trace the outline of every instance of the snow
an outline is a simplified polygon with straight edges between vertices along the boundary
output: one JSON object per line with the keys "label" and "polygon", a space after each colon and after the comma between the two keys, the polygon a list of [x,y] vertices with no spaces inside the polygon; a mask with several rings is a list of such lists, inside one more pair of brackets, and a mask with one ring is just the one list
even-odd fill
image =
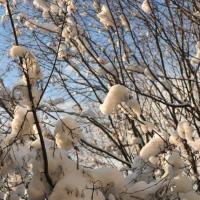
{"label": "snow", "polygon": [[49,5],[48,5],[47,1],[41,0],[33,0],[33,4],[35,7],[44,11],[44,10],[48,10],[49,9]]}
{"label": "snow", "polygon": [[181,199],[182,200],[199,200],[200,199],[200,195],[193,191],[189,191],[191,192],[184,193],[180,193],[179,195]]}
{"label": "snow", "polygon": [[194,138],[194,140],[188,140],[187,142],[192,148],[193,149],[195,150],[193,151],[200,151],[200,138]]}
{"label": "snow", "polygon": [[189,192],[193,190],[193,185],[192,181],[188,176],[184,174],[179,174],[181,175],[175,176],[173,182],[174,180],[175,187],[174,189],[176,192],[185,193]]}
{"label": "snow", "polygon": [[159,154],[160,152],[164,150],[165,146],[165,142],[164,139],[157,135],[153,135],[155,136],[147,143],[143,147],[140,152],[140,156],[145,160],[148,160],[151,156],[155,156]]}
{"label": "snow", "polygon": [[39,200],[44,199],[46,195],[48,195],[50,189],[47,182],[46,181],[45,177],[44,176],[44,175],[39,176],[37,175],[33,175],[33,176],[30,183],[29,182],[28,189],[28,196],[30,200]]}
{"label": "snow", "polygon": [[108,7],[106,7],[108,6],[104,4],[101,9],[101,12],[97,14],[97,16],[102,24],[106,27],[113,27],[114,25],[114,23],[110,12]]}
{"label": "snow", "polygon": [[69,15],[70,15],[76,11],[76,7],[74,3],[72,2],[74,1],[70,1],[70,3],[67,7],[67,11]]}
{"label": "snow", "polygon": [[147,199],[149,195],[153,194],[162,186],[163,182],[162,180],[157,180],[149,183],[144,182],[146,181],[139,181],[135,183],[129,187],[128,188],[124,199],[127,200],[132,199],[133,196],[133,199]]}
{"label": "snow", "polygon": [[144,0],[141,6],[141,8],[144,12],[148,14],[152,13],[151,5],[150,4],[149,0]]}
{"label": "snow", "polygon": [[109,92],[106,97],[103,104],[100,105],[100,109],[103,114],[111,114],[117,106],[119,104],[122,102],[127,100],[129,96],[129,89],[122,85],[117,84],[117,85],[112,86],[109,90]]}
{"label": "snow", "polygon": [[2,25],[5,26],[6,22],[6,15],[2,15],[1,20]]}
{"label": "snow", "polygon": [[145,133],[145,134],[149,132],[152,132],[154,128],[154,124],[150,122],[144,121],[143,124],[140,125],[143,133]]}
{"label": "snow", "polygon": [[181,121],[181,123],[180,121],[177,127],[177,132],[179,136],[183,139],[192,140],[192,136],[194,129],[189,123],[190,122],[185,121]]}
{"label": "snow", "polygon": [[104,66],[103,67],[101,66],[97,68],[97,74],[101,76],[104,76],[109,74],[109,73],[113,75],[113,76],[117,76],[117,70],[116,72],[117,69],[110,63],[106,63],[102,65]]}
{"label": "snow", "polygon": [[[10,56],[13,58],[17,57],[21,57],[25,59],[25,62],[23,62],[23,66],[20,67],[23,67],[23,71],[27,72],[28,73],[31,84],[35,83],[35,80],[38,80],[42,78],[42,76],[40,68],[34,55],[24,47],[23,46],[19,46],[13,45],[11,49],[10,50]],[[24,82],[26,82],[26,78],[24,76]]]}
{"label": "snow", "polygon": [[25,135],[32,134],[32,127],[34,122],[33,115],[29,108],[25,106],[25,107],[20,106],[16,106],[14,113],[14,118],[11,124],[12,130],[11,135],[12,133],[13,137],[15,136],[20,136]]}
{"label": "snow", "polygon": [[[104,197],[102,193],[98,190],[96,186],[92,184],[91,176],[88,172],[81,169],[76,171],[75,167],[72,171],[66,171],[64,176],[58,181],[51,194],[49,198],[49,200],[54,200],[67,198],[71,200],[71,199],[78,200],[87,200],[91,198],[91,197],[93,193],[93,199],[96,200],[104,200]],[[95,190],[93,191],[92,187],[95,187]]]}
{"label": "snow", "polygon": [[164,165],[165,175],[164,173],[163,177],[168,176],[168,175],[172,177],[177,176],[181,173],[185,166],[185,164],[183,160],[180,156],[178,151],[173,151],[172,154],[167,156],[166,159],[166,164]]}
{"label": "snow", "polygon": [[[20,105],[25,105],[31,107],[32,103],[30,100],[28,89],[26,82],[26,80],[21,80],[15,84],[12,90],[12,94],[15,99],[19,104],[20,102]],[[39,100],[41,95],[41,91],[36,88],[37,87],[32,87],[32,91],[31,89],[34,105],[38,105],[37,104]],[[33,77],[36,78],[38,77]]]}
{"label": "snow", "polygon": [[126,70],[131,72],[142,73],[144,72],[144,66],[135,64],[136,63],[132,63],[127,65],[126,66]]}
{"label": "snow", "polygon": [[129,27],[125,17],[124,15],[121,15],[119,16],[122,27],[124,27],[125,31],[129,31]]}
{"label": "snow", "polygon": [[144,75],[149,79],[153,81],[155,80],[155,77],[153,76],[157,76],[151,72],[153,71],[148,70],[150,69],[146,67],[144,70]]}
{"label": "snow", "polygon": [[69,117],[65,117],[57,122],[54,133],[55,133],[56,145],[57,143],[58,147],[63,148],[67,150],[71,149],[74,145],[77,145],[81,138],[81,132],[79,124],[73,119]]}
{"label": "snow", "polygon": [[28,52],[28,51],[25,47],[21,46],[19,46],[13,45],[11,49],[10,50],[10,55],[12,58],[19,57],[25,57]]}
{"label": "snow", "polygon": [[113,168],[100,168],[92,170],[91,171],[90,173],[92,177],[97,186],[102,187],[107,187],[109,184],[112,188],[111,189],[111,192],[113,192],[113,194],[122,192],[125,188],[125,180],[122,174],[117,169]]}
{"label": "snow", "polygon": [[45,33],[52,32],[58,33],[59,31],[59,29],[55,24],[51,23],[39,23],[33,20],[31,20],[27,21],[31,24],[32,24],[33,27],[36,27],[42,30],[44,34]]}

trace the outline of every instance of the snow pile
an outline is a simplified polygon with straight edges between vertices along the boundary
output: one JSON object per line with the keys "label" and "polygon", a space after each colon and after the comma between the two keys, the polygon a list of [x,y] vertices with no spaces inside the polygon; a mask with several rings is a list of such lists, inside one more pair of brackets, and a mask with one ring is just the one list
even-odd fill
{"label": "snow pile", "polygon": [[100,105],[100,109],[103,114],[110,114],[116,109],[117,105],[124,101],[128,101],[127,100],[129,96],[129,89],[122,85],[117,84],[117,85],[112,86],[109,90],[109,92],[106,97],[103,104]]}
{"label": "snow pile", "polygon": [[[33,177],[29,185],[28,192],[29,198],[33,200],[42,199],[46,196],[49,196],[48,199],[53,200],[68,198],[68,199],[81,200],[86,200],[90,199],[93,194],[93,200],[103,200],[105,199],[103,195],[100,190],[96,187],[96,183],[92,177],[93,173],[89,170],[85,170],[81,168],[76,170],[76,162],[72,161],[67,157],[68,155],[67,151],[60,149],[55,149],[54,141],[45,139],[45,146],[48,151],[47,152],[49,168],[48,167],[49,174],[55,186],[53,190],[50,194],[50,189],[43,172],[43,164],[44,166],[42,155],[42,151],[39,138],[38,140],[32,143],[31,147],[35,149],[37,152],[36,158],[33,163]],[[93,187],[96,189],[93,192]]]}
{"label": "snow pile", "polygon": [[75,145],[77,145],[81,138],[81,132],[79,124],[73,119],[69,117],[65,117],[57,122],[54,133],[55,133],[56,144],[61,148],[67,149],[67,150],[72,148]]}
{"label": "snow pile", "polygon": [[190,148],[191,146],[193,150],[194,148],[194,151],[200,151],[200,138],[194,138],[194,140],[188,140],[187,142],[190,146]]}
{"label": "snow pile", "polygon": [[140,152],[140,156],[145,160],[148,160],[151,156],[155,156],[157,155],[164,150],[165,146],[165,142],[164,139],[166,139],[158,135],[154,135],[154,137],[147,143],[145,145],[141,150]]}
{"label": "snow pile", "polygon": [[[56,183],[60,178],[64,176],[64,173],[69,172],[70,172],[76,169],[76,163],[68,158],[68,152],[62,149],[56,148],[55,146],[55,142],[46,138],[44,140],[45,144],[45,148],[49,151],[47,151],[47,155],[49,163],[49,172],[52,177],[54,183],[55,182]],[[31,144],[31,148],[33,148],[37,151],[37,155],[35,160],[33,163],[33,171],[36,175],[39,171],[40,173],[43,169],[43,163],[42,152],[41,143],[39,139],[38,139]]]}
{"label": "snow pile", "polygon": [[97,16],[102,24],[107,28],[110,27],[114,27],[114,22],[111,14],[109,9],[107,5],[103,5],[101,9],[101,12],[97,14]]}

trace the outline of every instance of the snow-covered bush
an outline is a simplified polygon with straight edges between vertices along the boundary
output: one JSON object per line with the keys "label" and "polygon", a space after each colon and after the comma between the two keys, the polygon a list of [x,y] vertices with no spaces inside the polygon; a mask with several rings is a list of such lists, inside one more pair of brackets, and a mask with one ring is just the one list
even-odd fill
{"label": "snow-covered bush", "polygon": [[200,200],[200,129],[200,74],[199,65],[200,53],[199,30],[199,4],[198,0],[164,1],[142,0],[135,1],[81,0],[56,0],[10,1],[0,0],[2,25],[0,32],[1,42],[0,53],[1,57],[0,90],[0,199],[5,200],[56,200],[60,199],[83,200]]}

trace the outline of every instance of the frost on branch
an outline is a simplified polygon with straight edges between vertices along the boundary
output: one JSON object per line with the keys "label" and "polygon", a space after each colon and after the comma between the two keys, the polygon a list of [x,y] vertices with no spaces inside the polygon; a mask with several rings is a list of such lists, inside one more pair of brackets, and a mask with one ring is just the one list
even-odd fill
{"label": "frost on branch", "polygon": [[112,86],[109,90],[109,92],[106,97],[103,104],[100,105],[100,109],[103,114],[111,114],[121,102],[126,101],[128,100],[129,94],[129,89],[122,85],[118,85],[120,84]]}

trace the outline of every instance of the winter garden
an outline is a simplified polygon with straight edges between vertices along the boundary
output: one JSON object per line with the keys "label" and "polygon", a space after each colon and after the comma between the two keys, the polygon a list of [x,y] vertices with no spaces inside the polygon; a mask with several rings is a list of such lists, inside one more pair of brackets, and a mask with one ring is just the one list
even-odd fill
{"label": "winter garden", "polygon": [[0,179],[0,200],[200,200],[200,52],[200,2],[196,0],[0,0],[1,23],[0,28]]}

